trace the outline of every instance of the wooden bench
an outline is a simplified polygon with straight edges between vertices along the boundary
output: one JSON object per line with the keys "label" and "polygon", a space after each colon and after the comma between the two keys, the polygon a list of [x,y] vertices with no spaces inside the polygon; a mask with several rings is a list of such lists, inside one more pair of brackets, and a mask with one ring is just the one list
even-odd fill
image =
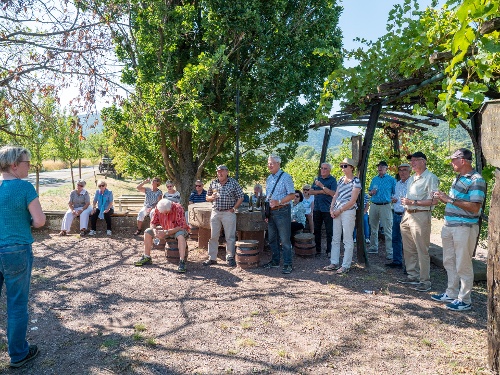
{"label": "wooden bench", "polygon": [[143,195],[123,195],[115,199],[115,203],[119,204],[118,205],[118,211],[132,211],[128,208],[130,207],[134,208],[134,211],[139,211],[144,205],[145,196]]}

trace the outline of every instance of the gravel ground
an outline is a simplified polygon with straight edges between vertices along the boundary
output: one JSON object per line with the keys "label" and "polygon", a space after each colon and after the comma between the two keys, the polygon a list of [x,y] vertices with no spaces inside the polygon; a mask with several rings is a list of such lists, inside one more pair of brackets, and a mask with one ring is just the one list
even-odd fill
{"label": "gravel ground", "polygon": [[[384,254],[370,256],[370,268],[354,266],[349,274],[338,276],[320,269],[329,262],[326,258],[295,258],[293,274],[283,275],[280,270],[228,268],[222,260],[225,252],[221,247],[218,265],[206,267],[201,264],[207,255],[191,240],[187,274],[177,274],[176,265],[167,262],[163,251],[153,250],[153,266],[133,267],[142,252],[142,240],[128,235],[90,238],[74,235],[63,238],[39,232],[34,248],[35,258],[30,308],[29,341],[39,345],[41,352],[39,357],[21,369],[9,370],[5,338],[5,296],[2,296],[0,372],[10,374],[313,374],[487,374],[486,292],[483,285],[476,285],[473,292],[473,311],[459,313],[446,311],[443,305],[432,301],[429,294],[443,291],[446,285],[446,271],[432,266],[433,292],[419,293],[395,281],[403,275],[401,270],[386,269]],[[270,253],[261,254],[261,262],[269,261]],[[376,291],[369,295],[365,290]]]}

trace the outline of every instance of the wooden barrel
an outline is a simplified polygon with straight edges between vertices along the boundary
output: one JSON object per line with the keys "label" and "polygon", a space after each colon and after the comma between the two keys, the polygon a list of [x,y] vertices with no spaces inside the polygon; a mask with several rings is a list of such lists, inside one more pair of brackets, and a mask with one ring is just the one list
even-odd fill
{"label": "wooden barrel", "polygon": [[314,234],[308,233],[300,233],[294,236],[295,244],[294,249],[295,255],[303,257],[310,257],[316,254],[315,238]]}
{"label": "wooden barrel", "polygon": [[156,249],[161,250],[165,249],[166,243],[166,242],[165,238],[161,239],[160,240],[160,241],[158,245],[155,245],[153,241],[153,249]]}
{"label": "wooden barrel", "polygon": [[243,269],[257,268],[259,264],[259,253],[260,255],[259,246],[259,241],[255,240],[247,240],[243,241],[236,241],[236,262],[239,267]]}
{"label": "wooden barrel", "polygon": [[199,228],[195,226],[190,225],[189,227],[189,231],[190,239],[194,241],[198,241],[199,233]]}
{"label": "wooden barrel", "polygon": [[[180,258],[177,240],[175,239],[168,238],[166,241],[165,248],[165,252],[166,258],[168,262],[177,264],[178,263]],[[187,260],[187,248],[186,251],[185,260]]]}

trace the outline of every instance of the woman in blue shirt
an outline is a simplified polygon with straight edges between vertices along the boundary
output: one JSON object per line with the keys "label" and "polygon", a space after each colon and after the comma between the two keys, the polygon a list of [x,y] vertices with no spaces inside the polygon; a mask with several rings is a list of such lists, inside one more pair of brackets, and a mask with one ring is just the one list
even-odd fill
{"label": "woman in blue shirt", "polygon": [[106,220],[107,232],[108,236],[112,235],[111,224],[111,216],[114,212],[113,203],[113,193],[107,189],[107,184],[104,180],[99,180],[97,184],[99,189],[96,191],[93,202],[93,206],[92,213],[90,217],[91,221],[91,230],[88,234],[92,236],[96,234],[96,230],[97,218]]}

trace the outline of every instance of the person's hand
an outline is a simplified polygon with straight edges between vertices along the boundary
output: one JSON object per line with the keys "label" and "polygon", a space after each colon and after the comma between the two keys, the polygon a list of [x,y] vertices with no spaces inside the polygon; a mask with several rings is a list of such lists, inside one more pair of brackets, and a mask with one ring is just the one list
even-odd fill
{"label": "person's hand", "polygon": [[433,196],[433,200],[436,199],[444,203],[447,203],[450,199],[450,197],[446,194],[445,193],[440,191],[436,191]]}
{"label": "person's hand", "polygon": [[273,208],[279,206],[279,202],[278,200],[274,200],[272,199],[268,202],[270,202],[270,207]]}
{"label": "person's hand", "polygon": [[401,204],[404,205],[411,205],[413,201],[414,200],[411,200],[407,198],[403,197],[402,199],[401,197]]}
{"label": "person's hand", "polygon": [[398,199],[396,198],[398,197],[393,196],[392,195],[391,200],[392,203],[396,203]]}
{"label": "person's hand", "polygon": [[315,185],[321,188],[325,187],[323,186],[325,185],[318,180],[315,180]]}

